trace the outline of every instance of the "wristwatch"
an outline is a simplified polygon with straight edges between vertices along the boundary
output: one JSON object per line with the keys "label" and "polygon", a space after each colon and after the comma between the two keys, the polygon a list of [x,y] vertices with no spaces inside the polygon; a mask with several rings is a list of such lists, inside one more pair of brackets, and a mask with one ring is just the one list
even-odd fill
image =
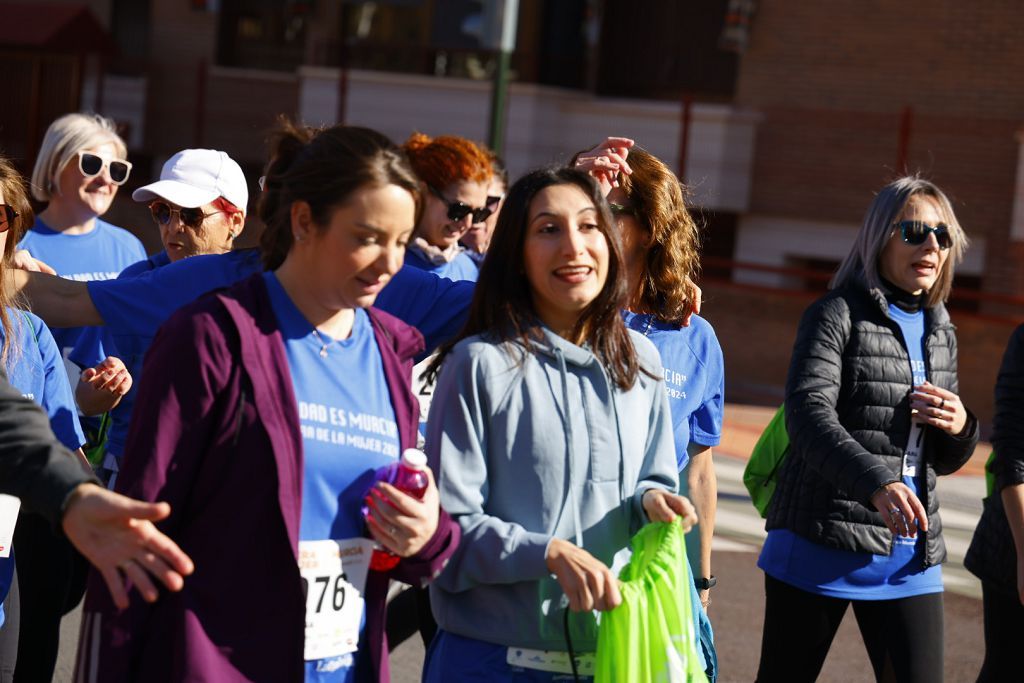
{"label": "wristwatch", "polygon": [[712,575],[710,578],[699,578],[694,581],[698,590],[708,590],[716,585],[717,581],[716,577]]}

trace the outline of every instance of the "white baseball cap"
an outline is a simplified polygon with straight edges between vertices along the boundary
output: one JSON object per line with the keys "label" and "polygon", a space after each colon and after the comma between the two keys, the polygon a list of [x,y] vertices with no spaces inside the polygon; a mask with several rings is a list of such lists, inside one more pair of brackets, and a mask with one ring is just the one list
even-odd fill
{"label": "white baseball cap", "polygon": [[159,180],[134,191],[131,198],[139,203],[161,198],[183,208],[196,208],[212,202],[219,197],[223,197],[244,212],[248,202],[248,188],[241,167],[223,151],[204,149],[185,149],[175,154],[163,165]]}

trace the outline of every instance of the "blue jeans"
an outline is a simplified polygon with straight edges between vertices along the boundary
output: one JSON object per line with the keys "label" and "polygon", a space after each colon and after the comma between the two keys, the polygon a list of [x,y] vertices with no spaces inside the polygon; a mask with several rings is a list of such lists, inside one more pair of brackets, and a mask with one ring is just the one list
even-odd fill
{"label": "blue jeans", "polygon": [[[507,646],[472,639],[439,630],[428,649],[424,668],[423,683],[468,683],[472,682],[489,683],[549,683],[557,681],[570,682],[574,680],[572,674],[563,674],[513,667],[507,663]],[[587,683],[592,683],[593,677],[581,675],[578,680]]]}

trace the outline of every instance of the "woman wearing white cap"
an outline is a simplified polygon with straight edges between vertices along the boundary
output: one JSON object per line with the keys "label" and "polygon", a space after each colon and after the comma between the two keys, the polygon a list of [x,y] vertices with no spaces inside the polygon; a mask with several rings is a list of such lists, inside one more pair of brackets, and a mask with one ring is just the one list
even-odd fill
{"label": "woman wearing white cap", "polygon": [[148,203],[154,219],[158,225],[168,261],[174,262],[189,256],[224,253],[231,250],[233,241],[243,230],[248,192],[243,172],[239,165],[224,152],[206,149],[186,149],[174,155],[164,164],[159,180],[136,190],[132,196],[135,201]]}
{"label": "woman wearing white cap", "polygon": [[[129,278],[190,256],[227,253],[244,226],[248,192],[242,168],[223,151],[204,149],[185,149],[175,154],[163,165],[159,180],[135,190],[132,196],[135,201],[147,202],[159,230],[164,250],[125,268],[117,279]],[[69,358],[86,369],[75,394],[88,415],[110,411],[111,417],[103,462],[109,484],[113,485],[119,466],[130,422],[135,393],[130,378],[140,375],[142,355],[127,347],[114,350],[106,347],[101,353],[92,339],[101,328],[92,328],[80,340]],[[128,387],[122,392],[116,391],[121,374],[128,377]],[[122,361],[105,354],[118,355]]]}

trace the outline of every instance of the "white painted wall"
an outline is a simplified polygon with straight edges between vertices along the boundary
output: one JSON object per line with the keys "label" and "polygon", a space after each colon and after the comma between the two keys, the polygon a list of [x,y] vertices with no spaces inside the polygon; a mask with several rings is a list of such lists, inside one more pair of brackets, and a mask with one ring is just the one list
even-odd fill
{"label": "white painted wall", "polygon": [[[740,262],[782,267],[792,265],[787,259],[795,257],[826,259],[842,261],[849,252],[853,244],[859,225],[798,220],[757,215],[745,215],[740,218],[737,229],[734,259]],[[784,274],[761,272],[736,268],[733,280],[741,283],[772,287],[788,287],[793,285]],[[982,275],[984,268],[985,258],[985,239],[972,237],[964,262],[958,266],[957,271],[971,275]]]}
{"label": "white painted wall", "polygon": [[[513,177],[538,166],[566,161],[574,152],[589,148],[609,135],[629,136],[678,171],[679,132],[682,124],[679,103],[597,97],[587,93],[539,85],[515,83],[510,86],[505,158]],[[372,127],[401,142],[416,130],[432,135],[453,134],[483,141],[487,138],[490,90],[489,82],[366,71],[350,71],[346,122]],[[693,188],[695,202],[705,208],[741,212],[748,209],[755,134],[760,115],[725,105],[695,104],[693,110],[687,157],[686,180]],[[309,124],[328,124],[336,121],[338,101],[338,70],[304,66],[300,70],[299,117]]]}

